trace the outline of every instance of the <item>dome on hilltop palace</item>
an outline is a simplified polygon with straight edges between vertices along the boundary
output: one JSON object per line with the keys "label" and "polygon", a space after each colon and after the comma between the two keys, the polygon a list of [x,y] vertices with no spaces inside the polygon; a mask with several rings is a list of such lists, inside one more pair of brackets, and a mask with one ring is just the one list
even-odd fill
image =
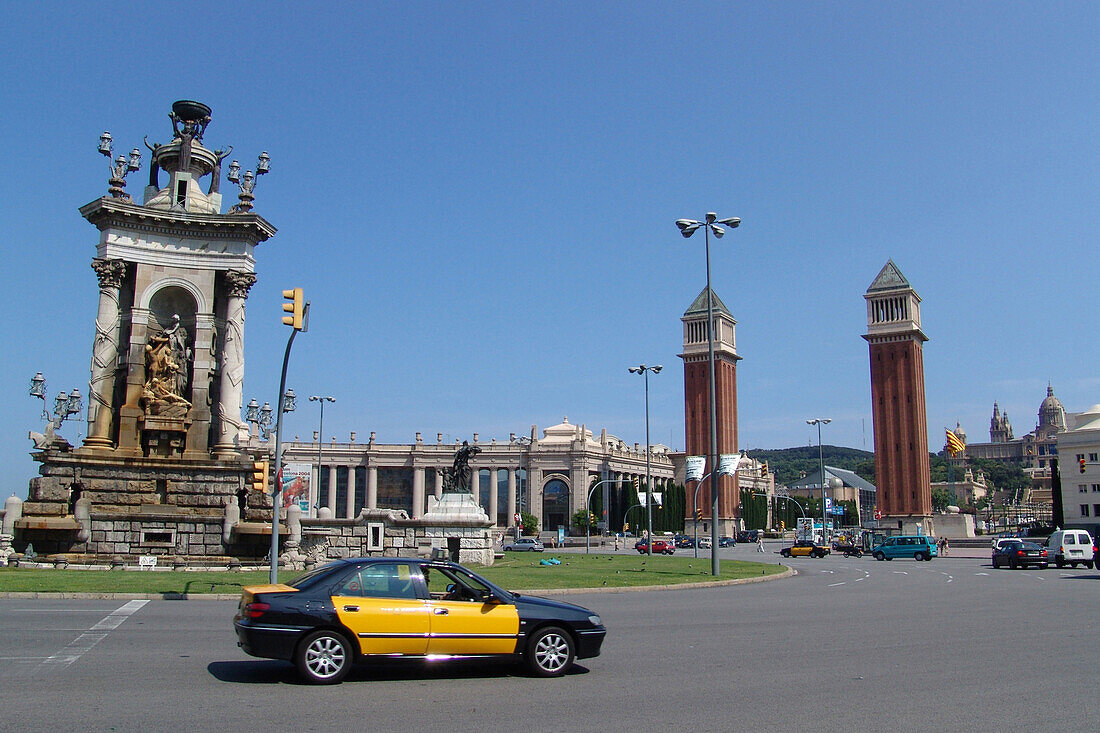
{"label": "dome on hilltop palace", "polygon": [[586,442],[595,443],[592,432],[581,425],[570,424],[567,417],[563,417],[563,422],[557,425],[546,428],[543,432],[543,438],[538,442],[543,443],[570,443],[575,440],[583,438]]}
{"label": "dome on hilltop palace", "polygon": [[1047,396],[1040,405],[1039,412],[1039,427],[1053,427],[1064,430],[1066,425],[1064,408],[1061,402],[1054,395],[1052,386],[1048,384]]}

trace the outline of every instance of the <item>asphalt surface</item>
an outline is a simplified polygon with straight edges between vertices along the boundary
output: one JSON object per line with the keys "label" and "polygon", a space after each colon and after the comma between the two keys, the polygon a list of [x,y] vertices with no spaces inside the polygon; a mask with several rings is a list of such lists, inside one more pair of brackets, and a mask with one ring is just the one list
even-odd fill
{"label": "asphalt surface", "polygon": [[[965,557],[955,554],[928,562],[831,557],[786,560],[798,573],[787,579],[749,585],[611,594],[578,594],[568,599],[598,611],[610,630],[601,657],[581,661],[573,673],[559,679],[534,679],[511,667],[480,662],[432,663],[389,662],[358,666],[341,686],[303,686],[288,663],[250,658],[237,649],[231,627],[232,601],[167,601],[0,599],[0,730],[185,730],[250,729],[315,731],[344,729],[481,731],[500,728],[526,731],[785,730],[1001,731],[1023,729],[1083,729],[1100,718],[1093,672],[1100,647],[1093,629],[1100,572],[1093,570],[991,570],[988,557]],[[725,557],[779,561],[778,555],[741,547],[719,553]]]}

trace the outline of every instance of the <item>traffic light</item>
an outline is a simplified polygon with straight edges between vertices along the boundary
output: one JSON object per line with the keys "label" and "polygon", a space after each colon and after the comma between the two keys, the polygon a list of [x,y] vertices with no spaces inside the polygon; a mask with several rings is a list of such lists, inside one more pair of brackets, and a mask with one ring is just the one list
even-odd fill
{"label": "traffic light", "polygon": [[592,527],[596,525],[596,517],[593,512],[589,512],[588,519],[589,527]]}
{"label": "traffic light", "polygon": [[761,477],[766,477],[768,473],[768,464],[766,461],[761,464],[760,469],[761,473]]}
{"label": "traffic light", "polygon": [[1079,469],[1082,474],[1086,472],[1086,462],[1083,456],[1078,459],[1079,461]]}
{"label": "traffic light", "polygon": [[251,487],[253,491],[267,491],[269,465],[268,461],[254,461],[253,464],[251,477]]}
{"label": "traffic light", "polygon": [[700,522],[703,518],[704,514],[702,509],[698,507],[695,511],[695,520]]}
{"label": "traffic light", "polygon": [[303,292],[302,288],[295,288],[290,290],[285,290],[282,292],[283,298],[292,302],[284,303],[282,307],[284,311],[293,314],[289,316],[283,316],[282,320],[283,324],[290,326],[296,330],[300,331],[303,329],[304,313],[304,307]]}

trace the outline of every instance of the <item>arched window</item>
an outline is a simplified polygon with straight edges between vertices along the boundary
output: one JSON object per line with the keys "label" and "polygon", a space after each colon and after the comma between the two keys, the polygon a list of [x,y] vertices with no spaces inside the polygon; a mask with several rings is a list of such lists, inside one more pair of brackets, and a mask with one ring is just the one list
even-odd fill
{"label": "arched window", "polygon": [[545,484],[543,491],[543,530],[555,530],[560,527],[568,528],[569,512],[569,487],[562,479],[553,479]]}

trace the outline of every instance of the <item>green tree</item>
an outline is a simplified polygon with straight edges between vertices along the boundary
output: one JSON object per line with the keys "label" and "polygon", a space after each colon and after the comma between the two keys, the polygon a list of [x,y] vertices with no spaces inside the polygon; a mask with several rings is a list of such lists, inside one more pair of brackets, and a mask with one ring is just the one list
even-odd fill
{"label": "green tree", "polygon": [[521,524],[523,528],[523,534],[530,536],[537,535],[539,531],[539,523],[536,516],[527,512],[521,512]]}
{"label": "green tree", "polygon": [[596,525],[596,520],[595,513],[587,511],[582,508],[573,513],[571,520],[571,526],[575,527],[579,532],[584,532],[588,527],[590,531],[595,531]]}

